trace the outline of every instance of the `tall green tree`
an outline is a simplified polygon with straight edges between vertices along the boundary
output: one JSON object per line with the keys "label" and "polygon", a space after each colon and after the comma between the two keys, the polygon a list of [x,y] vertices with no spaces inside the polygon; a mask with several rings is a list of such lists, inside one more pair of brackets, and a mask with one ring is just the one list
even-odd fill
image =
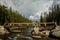
{"label": "tall green tree", "polygon": [[12,8],[9,9],[3,5],[0,5],[0,24],[2,24],[2,25],[7,22],[9,23],[12,22],[32,22],[32,21],[24,17],[16,11],[13,11]]}
{"label": "tall green tree", "polygon": [[54,5],[56,6],[52,7],[52,9],[49,13],[46,18],[47,22],[57,22],[58,26],[60,23],[60,9],[59,5]]}

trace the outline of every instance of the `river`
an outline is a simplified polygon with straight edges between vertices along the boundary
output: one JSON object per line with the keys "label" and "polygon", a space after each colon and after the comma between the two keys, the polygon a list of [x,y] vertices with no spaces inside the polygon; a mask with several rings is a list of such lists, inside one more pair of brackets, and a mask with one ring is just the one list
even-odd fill
{"label": "river", "polygon": [[[37,39],[30,37],[32,36],[31,33],[33,30],[33,28],[23,28],[21,33],[10,33],[9,36],[4,40],[56,40],[48,37],[49,38],[46,38]],[[23,37],[18,37],[15,35],[19,34],[28,35],[26,36],[22,38]]]}

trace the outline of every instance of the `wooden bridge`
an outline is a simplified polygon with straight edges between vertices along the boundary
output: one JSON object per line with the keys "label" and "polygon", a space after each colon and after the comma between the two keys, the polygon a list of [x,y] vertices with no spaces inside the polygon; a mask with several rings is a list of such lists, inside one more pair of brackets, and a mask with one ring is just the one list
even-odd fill
{"label": "wooden bridge", "polygon": [[44,24],[46,27],[46,24],[53,24],[57,25],[56,22],[40,22],[42,23],[37,22],[34,22],[30,23],[8,23],[9,26],[21,26],[19,27],[24,26],[31,26],[29,25],[37,26],[41,26],[41,24]]}
{"label": "wooden bridge", "polygon": [[[46,29],[47,28],[48,29],[48,27],[50,26],[50,24],[54,24],[54,26],[57,26],[56,22],[42,22],[42,23],[39,23],[37,22],[37,23],[36,22],[32,22],[32,23],[8,23],[8,25],[12,33],[13,32],[13,33],[24,33],[22,30],[25,30],[21,28],[27,28],[28,29],[28,28],[33,28],[35,31],[34,31],[33,32],[31,31],[32,35],[33,38],[41,38],[41,37],[43,35],[43,36],[48,36],[50,31],[49,30],[43,30],[43,31],[37,30],[40,29],[41,27],[43,27],[42,29]],[[35,34],[39,34],[36,37]],[[51,27],[52,28],[52,26]],[[37,29],[36,28],[37,27]],[[6,24],[5,24],[6,25]],[[47,25],[48,25],[48,26]],[[22,29],[22,30],[21,29]],[[36,31],[37,31],[37,32]],[[25,32],[26,33],[26,32]]]}
{"label": "wooden bridge", "polygon": [[10,30],[13,30],[13,32],[17,32],[17,29],[19,33],[20,32],[22,32],[18,30],[18,29],[25,28],[29,28],[40,27],[46,27],[44,26],[49,27],[45,25],[49,24],[53,24],[57,25],[56,22],[43,22],[41,23],[37,22],[34,22],[30,23],[8,23],[9,27],[10,25]]}

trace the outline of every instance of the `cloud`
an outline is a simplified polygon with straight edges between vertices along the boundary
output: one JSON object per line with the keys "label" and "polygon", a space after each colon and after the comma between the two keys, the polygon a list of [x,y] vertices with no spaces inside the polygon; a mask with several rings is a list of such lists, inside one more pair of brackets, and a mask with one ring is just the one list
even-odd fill
{"label": "cloud", "polygon": [[[38,7],[35,7],[39,10],[38,11],[34,13],[33,18],[35,20],[39,19],[37,20],[39,21],[41,13],[42,12],[48,12],[49,11],[49,7],[52,5],[53,1],[47,1],[49,2],[42,1],[41,4],[40,3]],[[32,20],[32,18],[30,17],[28,18]]]}
{"label": "cloud", "polygon": [[18,11],[23,15],[31,20],[39,20],[40,18],[41,12],[49,11],[48,10],[51,5],[52,5],[53,1],[54,0],[1,0],[1,3],[5,4],[6,6],[11,7],[16,10]]}

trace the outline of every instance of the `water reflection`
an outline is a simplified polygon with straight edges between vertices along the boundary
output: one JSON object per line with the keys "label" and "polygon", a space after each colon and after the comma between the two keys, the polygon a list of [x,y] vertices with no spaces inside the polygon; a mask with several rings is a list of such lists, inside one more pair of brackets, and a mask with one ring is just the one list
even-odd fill
{"label": "water reflection", "polygon": [[48,38],[50,37],[46,38],[36,39],[37,38],[32,38],[31,32],[33,31],[33,28],[22,28],[22,32],[21,33],[17,32],[15,33],[10,33],[7,39],[6,37],[6,40],[54,40],[56,39]]}
{"label": "water reflection", "polygon": [[21,38],[15,37],[13,38],[9,37],[10,38],[6,40],[34,40],[30,37]]}
{"label": "water reflection", "polygon": [[[22,32],[20,33],[10,33],[8,38],[5,40],[33,40],[32,36],[31,38],[31,33],[33,29],[34,28],[22,28]],[[23,37],[17,37],[17,34],[22,35],[20,34],[26,35],[26,36],[22,38]]]}

